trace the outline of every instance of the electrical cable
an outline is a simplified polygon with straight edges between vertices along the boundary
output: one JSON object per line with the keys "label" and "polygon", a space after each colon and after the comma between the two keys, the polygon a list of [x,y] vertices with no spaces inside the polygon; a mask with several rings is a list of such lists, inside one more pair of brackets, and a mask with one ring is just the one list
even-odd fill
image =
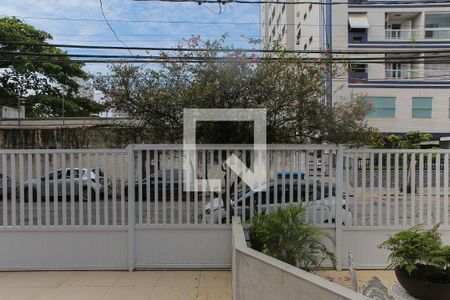
{"label": "electrical cable", "polygon": [[[331,2],[307,1],[288,1],[266,0],[202,0],[131,0],[137,2],[155,2],[178,3],[195,3],[200,5],[203,4],[223,4],[221,5],[230,4],[285,4],[289,5],[302,4],[306,4],[326,6],[345,5],[357,5],[361,4],[366,5],[381,5],[392,4],[392,1],[370,1],[370,3],[357,3],[350,1]],[[432,1],[401,1],[401,3],[406,5],[411,4],[446,4],[450,3],[450,1],[446,0],[434,0]]]}
{"label": "electrical cable", "polygon": [[[31,56],[77,58],[106,58],[129,59],[163,59],[167,57],[162,55],[119,55],[97,54],[83,54],[61,53],[24,52],[18,52],[4,51],[0,50],[0,54],[4,54],[14,56]],[[383,60],[387,62],[394,61],[413,61],[429,59],[432,60],[437,59],[450,58],[450,52],[448,52],[446,56],[442,55],[420,56],[416,57],[406,56],[403,57],[399,56],[390,57],[386,56],[380,57],[338,57],[322,58],[323,61],[373,61]],[[292,57],[278,58],[280,57],[243,57],[240,59],[246,59],[253,60],[255,59],[267,61],[277,61],[281,60],[286,61],[294,61],[298,59],[303,60],[314,59],[317,63],[317,58],[307,57],[298,58]],[[229,57],[218,56],[220,57],[188,57],[190,58],[207,60],[211,59],[224,60],[231,58]],[[171,58],[184,59],[187,57],[181,56],[171,56]]]}
{"label": "electrical cable", "polygon": [[[118,36],[116,32],[113,28],[112,26],[109,22],[105,14],[103,7],[103,1],[101,0],[99,0],[100,8],[101,13],[105,21],[109,28],[112,32],[117,40],[123,45],[128,48],[128,47]],[[130,49],[127,49],[130,54],[133,55],[133,54]]]}
{"label": "electrical cable", "polygon": [[33,46],[80,49],[91,49],[114,50],[125,50],[129,49],[133,50],[152,51],[162,51],[185,52],[218,52],[257,53],[286,53],[309,54],[354,54],[358,55],[381,54],[411,54],[434,53],[438,54],[441,53],[450,53],[450,49],[425,49],[403,50],[335,50],[331,51],[321,50],[281,50],[259,49],[243,49],[221,48],[214,49],[192,48],[166,47],[138,47],[134,46],[126,47],[115,46],[95,45],[63,44],[55,44],[12,41],[4,41],[0,40],[0,45],[5,44],[10,45]]}

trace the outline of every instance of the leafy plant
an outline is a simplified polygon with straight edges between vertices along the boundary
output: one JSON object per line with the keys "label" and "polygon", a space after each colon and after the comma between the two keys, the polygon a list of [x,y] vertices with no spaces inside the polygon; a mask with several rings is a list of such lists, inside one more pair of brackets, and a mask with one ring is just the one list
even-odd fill
{"label": "leafy plant", "polygon": [[418,225],[406,230],[402,231],[392,236],[386,241],[382,243],[379,247],[391,251],[389,257],[390,263],[388,267],[397,268],[407,272],[410,276],[415,278],[437,282],[450,282],[450,246],[444,246],[441,240],[441,235],[438,231],[439,225],[435,225],[432,229],[426,230],[423,225]]}
{"label": "leafy plant", "polygon": [[334,242],[328,234],[312,224],[306,223],[304,216],[307,208],[294,205],[291,205],[285,208],[279,208],[275,212],[271,213],[262,212],[255,214],[251,220],[250,237],[251,244],[253,248],[275,258],[309,271],[320,266],[328,258],[335,266],[336,260],[333,252],[329,251],[325,243],[326,239]]}
{"label": "leafy plant", "polygon": [[[85,81],[90,77],[83,69],[84,65],[65,56],[66,52],[56,47],[48,47],[48,41],[53,39],[49,33],[40,30],[13,17],[0,18],[0,68],[2,72],[0,76],[0,105],[16,107],[20,104],[25,106],[27,117],[57,117],[63,115],[73,117],[89,116],[100,112],[104,109],[103,105],[96,102],[90,97],[82,96],[77,78]],[[43,56],[24,55],[27,53],[36,53]],[[56,59],[47,56],[59,55]]]}
{"label": "leafy plant", "polygon": [[[203,63],[189,63],[183,59],[178,62],[168,61],[156,69],[145,66],[135,66],[124,64],[111,65],[109,74],[96,76],[96,86],[105,96],[108,105],[115,110],[125,112],[136,121],[137,126],[148,129],[153,142],[170,143],[183,141],[183,108],[218,108],[222,109],[235,108],[239,109],[256,108],[267,110],[267,142],[272,143],[304,143],[315,142],[344,143],[358,146],[370,143],[374,136],[380,135],[367,125],[365,117],[369,109],[367,103],[357,98],[330,107],[323,104],[323,97],[327,95],[326,79],[329,74],[329,64],[327,59],[319,59],[314,63],[305,62],[308,58],[302,55],[286,54],[279,48],[280,52],[259,56],[251,55],[234,48],[227,47],[226,36],[220,40],[215,41],[205,40],[197,37],[181,42],[179,48],[195,48],[195,51],[176,51],[161,53],[164,58],[172,56],[201,59]],[[202,143],[253,143],[253,124],[249,122],[198,122],[197,127],[197,142]],[[332,75],[337,76],[344,71],[344,66],[332,65]],[[216,50],[228,48],[225,54]]]}

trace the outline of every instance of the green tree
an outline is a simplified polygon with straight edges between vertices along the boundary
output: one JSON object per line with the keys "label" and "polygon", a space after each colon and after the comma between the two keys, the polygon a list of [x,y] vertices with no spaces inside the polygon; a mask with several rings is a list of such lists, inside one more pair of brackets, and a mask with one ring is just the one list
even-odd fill
{"label": "green tree", "polygon": [[[326,59],[318,59],[313,63],[308,62],[300,55],[287,54],[282,52],[259,57],[241,52],[237,49],[230,49],[225,55],[214,50],[225,48],[225,39],[217,41],[201,41],[197,36],[179,45],[181,47],[200,48],[204,51],[164,53],[162,55],[202,58],[203,63],[189,63],[182,60],[177,62],[169,61],[154,69],[141,66],[131,66],[126,64],[110,65],[110,74],[100,75],[96,78],[97,87],[105,94],[110,106],[119,111],[123,111],[136,120],[137,126],[146,129],[153,142],[182,142],[183,108],[267,108],[267,138],[269,143],[302,143],[319,142],[360,144],[368,144],[373,136],[378,134],[368,126],[364,118],[369,106],[364,102],[356,99],[332,108],[323,105],[322,101],[326,93]],[[252,124],[226,122],[201,122],[197,127],[198,142],[215,143],[253,143]],[[333,74],[337,75],[342,71],[339,66],[333,65]]]}
{"label": "green tree", "polygon": [[390,146],[394,149],[419,149],[422,142],[426,142],[431,140],[432,136],[431,134],[426,133],[422,133],[418,131],[409,131],[411,132],[407,132],[404,136],[393,135],[389,135],[388,138],[387,138],[391,145]]}
{"label": "green tree", "polygon": [[[422,133],[418,131],[411,131],[402,136],[394,135],[390,135],[387,137],[388,145],[389,146],[394,149],[419,149],[422,142],[426,142],[432,140],[432,135],[428,133]],[[406,167],[407,171],[407,192],[415,192],[416,187],[412,185],[412,172],[416,172],[416,166],[417,162],[412,160],[411,155],[408,155]],[[399,189],[403,190],[403,186]]]}
{"label": "green tree", "polygon": [[[15,18],[0,18],[0,70],[0,105],[16,107],[21,102],[26,107],[27,117],[45,117],[62,116],[64,106],[64,116],[88,116],[102,111],[103,107],[92,99],[78,96],[79,85],[75,78],[88,79],[88,74],[82,70],[83,64],[76,62],[65,56],[56,57],[27,55],[32,52],[45,55],[52,54],[62,55],[67,53],[58,48],[48,46],[47,41],[52,39],[51,35]],[[21,42],[30,44],[15,44],[10,42]]]}

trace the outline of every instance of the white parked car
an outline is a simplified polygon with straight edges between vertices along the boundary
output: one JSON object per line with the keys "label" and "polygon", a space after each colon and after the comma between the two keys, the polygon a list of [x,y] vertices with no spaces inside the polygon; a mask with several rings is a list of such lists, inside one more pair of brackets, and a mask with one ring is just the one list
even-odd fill
{"label": "white parked car", "polygon": [[[307,216],[309,220],[319,222],[322,220],[326,223],[334,223],[336,218],[336,200],[333,186],[330,195],[328,183],[323,185],[323,191],[319,180],[315,185],[310,180],[307,186],[304,180],[298,181],[296,180],[291,183],[287,181],[283,184],[280,180],[276,181],[273,180],[254,190],[247,190],[243,195],[239,195],[236,202],[234,194],[230,196],[230,214],[234,214],[234,207],[237,207],[237,215],[243,216],[243,206],[245,209],[246,218],[250,217],[250,209],[253,208],[253,211],[257,211],[259,205],[261,205],[261,210],[272,211],[280,207],[287,206],[291,202],[297,204],[300,200],[302,205],[307,205]],[[221,198],[215,198],[206,204],[202,212],[201,218],[205,218],[206,222],[219,223],[220,218],[223,224],[226,218],[226,206]],[[341,211],[342,220],[343,224],[351,225],[352,219],[352,214],[349,209],[346,210],[345,200],[343,200]],[[297,190],[300,185],[300,192]],[[291,185],[293,190],[291,194]],[[305,191],[308,186],[308,192]]]}

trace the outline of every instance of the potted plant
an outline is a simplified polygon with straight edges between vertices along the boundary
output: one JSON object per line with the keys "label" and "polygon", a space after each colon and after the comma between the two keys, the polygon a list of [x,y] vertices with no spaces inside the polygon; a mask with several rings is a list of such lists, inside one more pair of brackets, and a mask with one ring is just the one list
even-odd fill
{"label": "potted plant", "polygon": [[334,242],[330,236],[315,225],[307,223],[305,219],[306,208],[291,204],[283,208],[279,208],[272,213],[260,212],[254,215],[250,223],[250,230],[249,234],[251,247],[256,250],[280,260],[308,271],[320,267],[323,262],[327,259],[335,266],[336,259],[333,252],[329,251],[325,242],[327,240]]}
{"label": "potted plant", "polygon": [[391,251],[389,256],[390,264],[388,267],[393,267],[399,283],[413,296],[425,300],[439,300],[450,299],[450,246],[443,245],[441,235],[438,231],[439,224],[427,231],[423,225],[417,225],[408,230],[402,231],[392,236],[378,247]]}

